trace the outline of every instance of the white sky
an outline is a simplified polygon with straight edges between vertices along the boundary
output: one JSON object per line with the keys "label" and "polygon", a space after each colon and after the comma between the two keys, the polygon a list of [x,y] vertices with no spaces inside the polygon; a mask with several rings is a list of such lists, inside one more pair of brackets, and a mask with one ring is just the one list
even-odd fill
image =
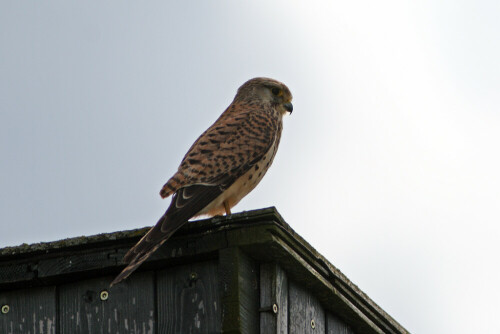
{"label": "white sky", "polygon": [[294,95],[294,113],[285,120],[285,130],[274,165],[261,184],[234,211],[276,206],[290,225],[408,330],[415,333],[499,333],[500,229],[500,157],[500,64],[500,3],[496,1],[381,1],[304,1],[200,2],[58,1],[1,1],[0,11],[0,247],[129,229],[153,224],[170,202],[161,200],[157,192],[176,169],[185,151],[203,130],[209,126],[230,102],[240,84],[254,76],[270,76],[286,83]]}

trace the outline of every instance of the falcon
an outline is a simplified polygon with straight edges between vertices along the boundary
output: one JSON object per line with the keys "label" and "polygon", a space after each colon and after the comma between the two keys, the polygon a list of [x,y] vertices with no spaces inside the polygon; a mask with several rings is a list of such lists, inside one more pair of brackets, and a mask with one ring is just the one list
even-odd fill
{"label": "falcon", "polygon": [[214,123],[195,141],[182,160],[178,170],[161,189],[160,194],[162,198],[172,196],[171,202],[165,213],[140,241],[128,251],[122,260],[129,265],[112,281],[111,286],[125,279],[182,226],[190,219],[202,215],[215,216],[213,215],[232,214],[230,210],[260,182],[274,159],[280,140],[282,129],[282,119],[284,115],[293,111],[292,94],[285,84],[273,79],[260,77],[251,79],[239,88],[233,101]]}

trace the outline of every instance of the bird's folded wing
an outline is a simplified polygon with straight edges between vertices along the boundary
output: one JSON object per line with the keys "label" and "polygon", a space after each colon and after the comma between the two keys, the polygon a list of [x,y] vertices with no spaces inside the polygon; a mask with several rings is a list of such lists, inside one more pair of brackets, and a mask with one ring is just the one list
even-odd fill
{"label": "bird's folded wing", "polygon": [[[127,253],[124,258],[124,262],[128,263],[138,256],[141,256],[150,252],[160,241],[168,239],[171,235],[192,217],[204,208],[222,193],[224,189],[216,185],[192,185],[181,188],[177,191],[172,198],[172,202],[167,210],[154,227],[131,249]],[[187,195],[189,198],[183,197]]]}
{"label": "bird's folded wing", "polygon": [[159,194],[164,198],[174,193],[184,186],[196,184],[219,185],[224,176],[236,174],[243,175],[246,168],[262,158],[272,145],[275,139],[278,126],[276,119],[270,116],[270,111],[256,106],[250,107],[243,113],[238,111],[238,106],[232,105],[221,115],[219,119],[196,140],[184,157],[176,173],[163,187]]}

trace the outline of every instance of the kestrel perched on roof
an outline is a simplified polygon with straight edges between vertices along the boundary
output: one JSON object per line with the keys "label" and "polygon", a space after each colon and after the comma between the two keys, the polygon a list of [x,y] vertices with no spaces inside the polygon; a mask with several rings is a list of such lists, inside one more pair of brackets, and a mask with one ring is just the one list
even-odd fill
{"label": "kestrel perched on roof", "polygon": [[212,216],[231,213],[230,209],[234,206],[258,184],[272,163],[279,144],[282,130],[282,118],[287,113],[291,113],[293,109],[291,92],[283,83],[269,78],[255,78],[246,82],[239,88],[233,101],[215,122],[196,140],[182,160],[177,171],[160,190],[161,197],[165,198],[172,195],[171,205],[153,228],[125,255],[124,260],[128,265],[115,279],[111,285],[118,283],[127,277],[183,225],[191,218],[202,215]]}

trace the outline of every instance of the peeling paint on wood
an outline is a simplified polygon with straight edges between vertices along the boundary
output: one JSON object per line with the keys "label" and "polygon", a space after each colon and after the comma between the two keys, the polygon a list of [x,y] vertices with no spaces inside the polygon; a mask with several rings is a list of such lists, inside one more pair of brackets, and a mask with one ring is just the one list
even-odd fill
{"label": "peeling paint on wood", "polygon": [[283,269],[274,263],[261,264],[260,271],[260,334],[288,334],[288,311],[289,307],[288,300],[288,279]]}
{"label": "peeling paint on wood", "polygon": [[289,327],[291,333],[318,334],[325,334],[325,313],[317,298],[312,295],[307,291],[293,282],[289,282],[289,312],[290,322]]}
{"label": "peeling paint on wood", "polygon": [[221,329],[221,323],[220,300],[218,286],[217,260],[179,266],[158,272],[157,279],[158,313],[159,333],[183,334],[186,333],[220,333]]}
{"label": "peeling paint on wood", "polygon": [[[154,334],[155,320],[154,315],[155,311],[154,290],[153,292],[154,272],[139,273],[123,284],[108,290],[109,285],[114,277],[110,276],[63,285],[59,288],[59,308],[61,333],[121,333]],[[101,291],[106,291],[109,295],[105,298],[101,298]]]}
{"label": "peeling paint on wood", "polygon": [[56,305],[55,298],[56,292],[54,287],[43,288],[16,290],[4,293],[0,293],[0,305],[8,305],[9,311],[5,314],[0,314],[0,333],[5,334],[56,334]]}

